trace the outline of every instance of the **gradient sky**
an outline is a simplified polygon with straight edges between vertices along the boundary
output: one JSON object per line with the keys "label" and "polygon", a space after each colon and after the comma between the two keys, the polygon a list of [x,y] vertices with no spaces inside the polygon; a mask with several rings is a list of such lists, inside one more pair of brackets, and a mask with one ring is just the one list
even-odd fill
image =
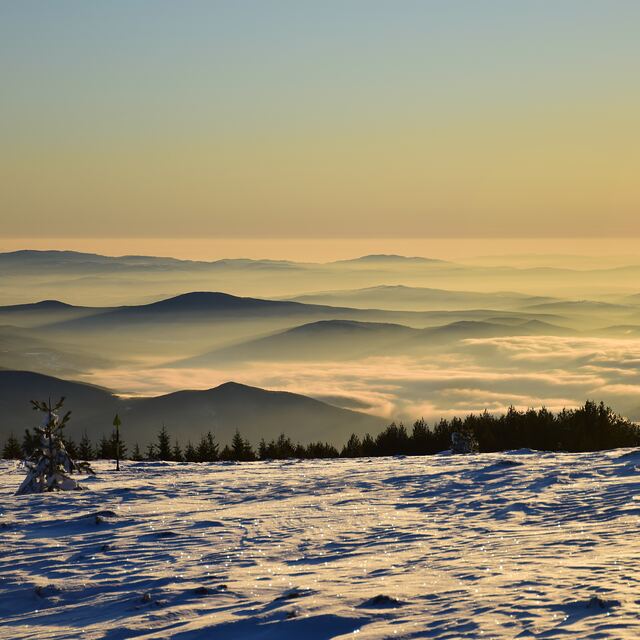
{"label": "gradient sky", "polygon": [[635,0],[437,1],[396,0],[172,2],[131,0],[110,2],[6,0],[0,4],[0,235],[26,237],[207,237],[274,237],[593,236],[640,235],[640,3]]}

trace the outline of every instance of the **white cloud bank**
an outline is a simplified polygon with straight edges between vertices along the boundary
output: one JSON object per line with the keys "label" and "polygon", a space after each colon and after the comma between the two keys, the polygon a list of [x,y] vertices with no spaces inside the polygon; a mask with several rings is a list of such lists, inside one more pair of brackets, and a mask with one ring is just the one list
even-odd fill
{"label": "white cloud bank", "polygon": [[270,362],[250,363],[232,368],[174,369],[165,367],[129,368],[96,371],[86,380],[134,395],[155,395],[182,389],[207,389],[230,380],[265,388],[292,391],[394,419],[409,421],[421,416],[430,420],[484,410],[503,411],[510,405],[522,408],[544,405],[555,410],[580,404],[587,398],[603,400],[632,419],[640,419],[640,341],[588,338],[535,336],[463,340],[451,351],[426,357],[371,358],[348,362],[303,363],[299,362]]}

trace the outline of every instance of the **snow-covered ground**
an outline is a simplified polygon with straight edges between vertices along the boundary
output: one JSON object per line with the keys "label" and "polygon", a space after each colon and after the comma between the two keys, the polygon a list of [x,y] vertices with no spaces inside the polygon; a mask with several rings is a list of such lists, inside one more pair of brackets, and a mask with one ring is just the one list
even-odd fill
{"label": "snow-covered ground", "polygon": [[0,638],[82,638],[273,639],[378,638],[640,638],[640,451],[623,450],[596,454],[542,454],[523,452],[485,455],[231,464],[126,463],[118,475],[106,461],[97,464],[98,477],[86,479],[84,492],[13,497],[23,473],[10,462],[0,462]]}

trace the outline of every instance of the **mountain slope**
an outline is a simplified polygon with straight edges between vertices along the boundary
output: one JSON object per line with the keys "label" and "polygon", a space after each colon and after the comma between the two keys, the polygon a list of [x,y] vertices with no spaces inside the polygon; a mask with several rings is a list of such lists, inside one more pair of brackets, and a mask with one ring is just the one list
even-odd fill
{"label": "mountain slope", "polygon": [[342,316],[350,314],[352,310],[344,308],[336,308],[319,305],[308,305],[291,301],[269,300],[235,296],[220,292],[190,292],[156,302],[142,305],[126,306],[105,310],[87,317],[52,324],[50,328],[61,330],[117,328],[122,326],[170,322],[195,322],[236,319],[247,321],[269,318]]}
{"label": "mountain slope", "polygon": [[445,264],[451,264],[444,260],[414,256],[406,256],[395,254],[370,254],[354,258],[334,261],[328,264],[339,265],[364,266],[391,266]]}
{"label": "mountain slope", "polygon": [[359,289],[338,290],[312,293],[297,296],[291,299],[299,302],[316,304],[350,306],[358,308],[373,308],[393,310],[422,311],[438,309],[452,310],[485,308],[500,309],[516,308],[526,304],[530,305],[551,301],[551,298],[533,297],[513,292],[480,292],[449,290],[423,287],[412,287],[404,285],[381,285]]}
{"label": "mountain slope", "polygon": [[23,304],[0,306],[0,324],[13,325],[23,327],[35,327],[58,322],[63,322],[105,312],[106,308],[98,308],[75,306],[56,300],[44,300],[39,302]]}
{"label": "mountain slope", "polygon": [[194,439],[205,430],[211,429],[220,441],[230,441],[236,427],[255,444],[262,437],[273,438],[284,432],[296,440],[307,442],[317,440],[341,442],[352,432],[362,433],[380,428],[384,423],[383,419],[336,407],[303,395],[279,391],[269,391],[232,382],[204,391],[182,391],[154,398],[136,400],[122,417],[136,425],[136,429],[150,439],[157,431],[160,419],[170,430],[184,438],[190,437]]}
{"label": "mountain slope", "polygon": [[172,363],[173,367],[214,367],[224,363],[240,361],[258,361],[353,360],[370,356],[407,355],[426,352],[439,346],[466,339],[514,336],[543,335],[573,335],[575,331],[541,321],[507,317],[504,322],[476,321],[472,320],[458,321],[424,329],[417,329],[397,324],[365,322],[346,320],[324,320],[306,324],[256,339],[252,339]]}
{"label": "mountain slope", "polygon": [[4,325],[0,325],[0,368],[19,370],[36,370],[41,373],[58,376],[75,376],[80,372],[98,368],[114,367],[114,364],[107,358],[99,355],[91,348],[82,349],[75,345],[50,341],[37,330]]}
{"label": "mountain slope", "polygon": [[[447,311],[396,311],[373,308],[356,308],[305,303],[288,300],[275,300],[236,296],[221,292],[203,292],[187,293],[147,304],[109,308],[93,308],[90,316],[54,323],[47,328],[58,330],[98,330],[105,329],[116,330],[148,324],[159,324],[171,322],[198,322],[233,321],[258,322],[313,320],[353,320],[357,321],[422,325],[431,325],[439,321],[466,319],[485,319],[495,314],[499,310],[489,308]],[[549,320],[558,317],[550,314],[501,311],[500,313],[531,319]]]}
{"label": "mountain slope", "polygon": [[113,416],[118,411],[123,421],[122,434],[127,443],[145,443],[154,439],[162,424],[184,443],[188,439],[197,440],[203,432],[211,430],[221,442],[229,442],[236,428],[255,443],[262,437],[273,438],[283,432],[300,441],[325,440],[341,442],[352,432],[375,431],[386,422],[381,418],[333,406],[306,396],[287,392],[269,391],[232,382],[205,391],[182,391],[150,398],[119,398],[106,389],[25,371],[0,370],[0,411],[4,418],[0,424],[0,437],[4,439],[12,431],[20,436],[25,428],[37,424],[37,416],[31,411],[29,400],[67,397],[66,408],[73,410],[68,432],[77,439],[85,428],[94,442],[104,434],[110,433]]}
{"label": "mountain slope", "polygon": [[322,320],[305,324],[277,333],[213,351],[196,357],[187,359],[174,364],[192,367],[216,365],[223,361],[250,360],[300,360],[353,359],[378,354],[393,348],[393,345],[413,335],[420,335],[419,330],[397,324],[365,322],[349,320]]}

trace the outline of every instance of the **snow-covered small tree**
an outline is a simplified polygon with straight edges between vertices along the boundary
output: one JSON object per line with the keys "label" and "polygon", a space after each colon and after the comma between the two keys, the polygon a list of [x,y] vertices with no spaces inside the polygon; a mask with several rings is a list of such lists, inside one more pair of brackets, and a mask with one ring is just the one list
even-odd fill
{"label": "snow-covered small tree", "polygon": [[82,473],[92,473],[89,463],[76,463],[69,455],[63,443],[62,430],[70,418],[70,410],[60,419],[57,412],[62,408],[65,399],[63,396],[53,407],[51,401],[43,402],[32,400],[33,410],[44,412],[44,416],[41,425],[35,429],[38,440],[37,445],[32,453],[24,462],[27,469],[27,476],[18,489],[17,495],[59,490],[73,490],[82,488],[69,476],[75,471]]}

